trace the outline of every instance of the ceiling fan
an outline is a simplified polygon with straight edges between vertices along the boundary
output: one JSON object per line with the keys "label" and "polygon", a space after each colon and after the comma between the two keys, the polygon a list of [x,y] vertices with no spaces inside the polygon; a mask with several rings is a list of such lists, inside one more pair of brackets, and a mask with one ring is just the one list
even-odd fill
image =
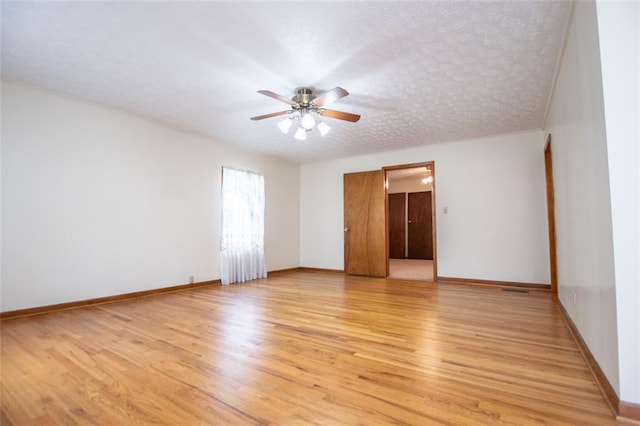
{"label": "ceiling fan", "polygon": [[323,107],[342,98],[349,94],[346,90],[340,87],[336,87],[316,97],[311,88],[302,88],[298,89],[295,96],[290,99],[268,90],[260,90],[257,92],[290,105],[290,109],[252,117],[251,120],[260,120],[285,115],[289,115],[286,119],[277,124],[283,133],[287,133],[294,121],[299,122],[299,125],[295,135],[296,139],[302,140],[306,139],[306,133],[311,131],[317,125],[318,129],[323,136],[331,129],[327,124],[321,121],[321,117],[326,117],[343,120],[351,122],[356,122],[360,119],[360,115],[325,108]]}

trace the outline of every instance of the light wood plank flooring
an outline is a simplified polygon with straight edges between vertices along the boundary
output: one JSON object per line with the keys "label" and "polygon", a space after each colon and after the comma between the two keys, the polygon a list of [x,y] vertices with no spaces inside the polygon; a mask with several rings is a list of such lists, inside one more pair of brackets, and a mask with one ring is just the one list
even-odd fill
{"label": "light wood plank flooring", "polygon": [[4,321],[1,328],[2,348],[2,425],[59,424],[275,424],[280,425],[311,424],[346,425],[355,424],[475,425],[484,424],[559,424],[604,425],[616,423],[548,292],[513,293],[487,287],[344,276],[338,273],[289,272],[241,285],[208,287]]}

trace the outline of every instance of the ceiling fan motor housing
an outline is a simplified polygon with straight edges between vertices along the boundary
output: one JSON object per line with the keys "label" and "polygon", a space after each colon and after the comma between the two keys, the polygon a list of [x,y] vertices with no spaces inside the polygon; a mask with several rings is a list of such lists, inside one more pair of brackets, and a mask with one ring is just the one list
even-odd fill
{"label": "ceiling fan motor housing", "polygon": [[305,107],[309,106],[311,103],[313,99],[312,94],[312,90],[307,88],[301,88],[297,90],[297,94],[291,99],[294,101],[300,104],[300,106]]}

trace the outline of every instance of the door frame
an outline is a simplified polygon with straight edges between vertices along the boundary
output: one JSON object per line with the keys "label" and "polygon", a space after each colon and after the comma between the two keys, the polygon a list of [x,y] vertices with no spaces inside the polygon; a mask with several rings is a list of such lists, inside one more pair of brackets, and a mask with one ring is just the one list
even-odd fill
{"label": "door frame", "polygon": [[384,172],[385,190],[385,230],[387,238],[387,255],[386,257],[387,271],[389,270],[389,222],[388,181],[388,171],[421,167],[427,167],[431,169],[431,175],[433,179],[431,185],[431,211],[432,233],[433,255],[433,280],[437,281],[438,277],[437,270],[437,243],[436,220],[436,214],[437,210],[436,205],[436,176],[435,161],[426,161],[428,162],[415,163],[382,167]]}
{"label": "door frame", "polygon": [[551,141],[551,133],[547,138],[544,150],[545,172],[547,209],[549,244],[550,268],[550,289],[554,298],[557,298],[558,289],[557,274],[556,232],[555,215],[555,201],[553,175]]}

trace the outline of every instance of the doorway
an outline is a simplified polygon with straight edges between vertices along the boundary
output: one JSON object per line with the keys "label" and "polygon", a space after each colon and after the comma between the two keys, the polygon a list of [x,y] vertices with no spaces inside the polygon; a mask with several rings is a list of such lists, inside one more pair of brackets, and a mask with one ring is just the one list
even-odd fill
{"label": "doorway", "polygon": [[437,276],[435,226],[435,171],[433,162],[385,167],[387,195],[387,227],[389,278],[396,278],[433,281]]}

